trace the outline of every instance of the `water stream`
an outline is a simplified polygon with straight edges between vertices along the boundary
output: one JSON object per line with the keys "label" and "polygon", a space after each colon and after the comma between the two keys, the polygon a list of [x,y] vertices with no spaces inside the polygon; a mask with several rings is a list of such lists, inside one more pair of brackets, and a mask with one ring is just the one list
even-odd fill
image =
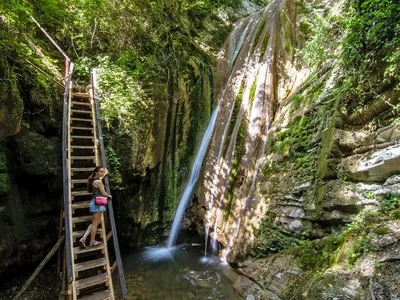
{"label": "water stream", "polygon": [[201,169],[204,157],[206,153],[209,142],[213,133],[214,128],[219,109],[219,106],[217,106],[212,114],[205,132],[199,149],[192,168],[189,181],[185,188],[183,195],[181,199],[175,215],[168,241],[167,247],[171,248],[175,245],[177,237],[185,210],[190,201],[192,194],[194,188],[197,182]]}
{"label": "water stream", "polygon": [[223,263],[217,257],[211,257],[204,259],[200,244],[179,245],[172,250],[166,252],[164,257],[155,261],[147,254],[160,251],[158,247],[148,247],[137,253],[126,255],[123,260],[126,281],[129,292],[129,300],[139,299],[142,300],[167,300],[188,299],[192,300],[215,299],[237,300],[241,298],[234,291],[232,284],[238,275],[227,265]]}

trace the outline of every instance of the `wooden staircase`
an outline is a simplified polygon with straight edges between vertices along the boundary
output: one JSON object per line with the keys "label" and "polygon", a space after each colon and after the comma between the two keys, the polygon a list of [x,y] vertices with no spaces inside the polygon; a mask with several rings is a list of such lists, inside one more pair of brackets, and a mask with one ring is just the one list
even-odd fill
{"label": "wooden staircase", "polygon": [[[114,219],[111,201],[108,205],[111,227],[111,231],[107,232],[105,217],[106,213],[102,213],[101,222],[96,233],[96,240],[104,241],[102,245],[90,247],[90,233],[86,241],[86,248],[79,248],[79,241],[92,221],[92,215],[89,211],[89,204],[92,198],[92,194],[87,192],[87,181],[97,164],[105,167],[104,147],[102,141],[101,127],[98,121],[99,113],[98,103],[94,100],[94,89],[89,93],[72,92],[72,85],[69,80],[69,91],[65,93],[64,106],[64,128],[67,132],[64,136],[63,144],[65,161],[64,166],[64,210],[63,214],[66,241],[65,246],[63,275],[64,279],[60,299],[81,300],[100,300],[117,299],[118,293],[114,294],[112,271],[118,267],[119,271],[119,285],[123,299],[127,298],[125,283],[116,235]],[[112,266],[109,259],[108,246],[108,240],[113,237],[116,260]],[[107,178],[106,181],[106,190],[110,193]]]}
{"label": "wooden staircase", "polygon": [[69,145],[68,149],[69,165],[70,196],[71,200],[70,205],[72,242],[71,240],[73,259],[72,267],[74,280],[72,284],[73,290],[73,298],[89,300],[90,299],[114,299],[114,294],[108,255],[107,238],[105,234],[105,230],[104,213],[97,234],[97,240],[102,240],[104,244],[97,246],[89,247],[90,235],[87,240],[87,248],[81,249],[78,244],[78,240],[82,237],[86,229],[92,220],[92,216],[89,212],[89,204],[92,197],[91,193],[87,193],[87,179],[93,171],[96,165],[100,164],[98,152],[96,145],[97,141],[95,127],[96,122],[95,117],[94,101],[90,94],[72,93],[69,109]]}

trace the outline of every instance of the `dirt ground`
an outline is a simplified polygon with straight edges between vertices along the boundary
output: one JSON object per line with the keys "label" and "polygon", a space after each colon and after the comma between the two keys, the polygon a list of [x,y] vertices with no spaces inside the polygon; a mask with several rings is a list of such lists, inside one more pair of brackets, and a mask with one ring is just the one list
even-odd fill
{"label": "dirt ground", "polygon": [[[57,271],[57,265],[55,264],[53,265],[45,266],[38,275],[25,292],[21,297],[20,300],[58,300]],[[29,270],[16,273],[14,277],[4,278],[0,284],[0,300],[4,300],[13,299],[18,292],[29,278],[33,274],[34,270]]]}

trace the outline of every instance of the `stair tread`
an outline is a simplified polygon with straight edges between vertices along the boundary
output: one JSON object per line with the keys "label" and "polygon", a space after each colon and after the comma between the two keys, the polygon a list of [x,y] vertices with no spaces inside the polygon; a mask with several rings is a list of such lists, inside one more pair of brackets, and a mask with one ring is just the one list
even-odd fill
{"label": "stair tread", "polygon": [[83,136],[71,135],[70,137],[74,139],[93,139],[94,137],[93,135],[87,136]]}
{"label": "stair tread", "polygon": [[98,292],[88,295],[86,295],[82,297],[78,298],[78,300],[105,300],[112,299],[112,296],[109,290],[105,290],[103,291]]}
{"label": "stair tread", "polygon": [[71,183],[87,183],[88,179],[71,179]]}
{"label": "stair tread", "polygon": [[89,93],[73,92],[72,95],[73,97],[80,98],[90,98],[90,94]]}
{"label": "stair tread", "polygon": [[74,172],[81,171],[93,171],[94,168],[92,167],[88,168],[71,168],[71,171],[76,171]]}
{"label": "stair tread", "polygon": [[[87,230],[81,230],[77,231],[73,231],[72,235],[76,238],[77,237],[82,237],[86,231]],[[103,233],[104,232],[103,229],[98,227],[97,230],[97,234]]]}
{"label": "stair tread", "polygon": [[88,102],[81,102],[75,101],[71,101],[71,104],[76,105],[88,106],[92,106],[92,104]]}
{"label": "stair tread", "polygon": [[101,250],[105,248],[105,246],[106,245],[102,244],[97,246],[92,246],[92,247],[88,245],[87,246],[86,248],[74,247],[73,250],[74,255],[82,254],[83,253],[87,253],[89,252]]}
{"label": "stair tread", "polygon": [[71,159],[74,160],[87,160],[94,159],[97,157],[95,156],[71,156]]}
{"label": "stair tread", "polygon": [[81,113],[88,114],[92,114],[92,111],[90,110],[83,110],[75,109],[71,109],[71,112],[74,113]]}
{"label": "stair tread", "polygon": [[71,206],[74,209],[84,208],[88,208],[90,205],[90,201],[93,201],[91,200],[87,201],[80,201],[76,203],[72,203]]}
{"label": "stair tread", "polygon": [[74,209],[89,208],[91,199],[90,201],[79,201],[81,202],[71,204],[71,207]]}
{"label": "stair tread", "polygon": [[70,129],[73,130],[89,130],[93,131],[93,127],[83,127],[75,126],[71,126]]}
{"label": "stair tread", "polygon": [[94,268],[106,265],[106,260],[103,256],[103,258],[96,259],[78,263],[75,264],[75,271],[77,272]]}
{"label": "stair tread", "polygon": [[71,121],[88,121],[92,122],[92,121],[91,117],[90,119],[78,118],[73,117],[72,116]]}
{"label": "stair tread", "polygon": [[91,149],[96,147],[94,146],[89,146],[75,145],[71,145],[70,148],[74,148],[87,149]]}
{"label": "stair tread", "polygon": [[108,281],[109,280],[109,276],[105,273],[99,275],[93,276],[79,280],[76,281],[76,289],[78,290],[90,287],[96,285],[104,283]]}
{"label": "stair tread", "polygon": [[87,221],[91,221],[93,217],[91,216],[93,215],[86,215],[88,216],[73,217],[72,219],[72,223],[83,222]]}
{"label": "stair tread", "polygon": [[88,192],[85,190],[83,191],[73,191],[72,190],[71,195],[76,195],[74,196],[79,195],[90,195],[93,193]]}

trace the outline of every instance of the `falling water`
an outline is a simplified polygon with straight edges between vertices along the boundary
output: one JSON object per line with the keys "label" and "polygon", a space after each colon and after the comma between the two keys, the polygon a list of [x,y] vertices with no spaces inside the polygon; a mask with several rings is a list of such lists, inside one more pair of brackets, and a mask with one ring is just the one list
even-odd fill
{"label": "falling water", "polygon": [[[234,233],[230,235],[229,241],[223,260],[227,262],[227,257],[233,246],[234,242],[238,235],[243,215],[246,209],[250,209],[253,199],[253,194],[257,177],[265,152],[269,127],[268,116],[269,97],[266,95],[265,91],[269,91],[272,89],[271,82],[271,67],[274,54],[273,53],[273,47],[272,40],[270,40],[267,47],[268,48],[263,59],[257,79],[257,84],[255,94],[256,96],[251,113],[250,120],[250,131],[249,129],[250,136],[254,136],[258,134],[262,126],[260,116],[264,114],[264,127],[262,148],[257,159],[251,186],[245,201],[241,205],[239,215]],[[276,28],[272,24],[271,35],[273,35]]]}
{"label": "falling water", "polygon": [[175,216],[172,227],[169,237],[167,247],[171,248],[175,245],[180,226],[184,212],[188,204],[192,194],[193,189],[197,182],[205,154],[214,129],[215,124],[219,109],[219,106],[217,106],[212,115],[209,121],[209,123],[205,132],[199,149],[192,168],[189,181],[185,188],[184,193],[182,197],[177,210]]}
{"label": "falling water", "polygon": [[[270,106],[270,101],[274,99],[272,84],[275,59],[275,38],[277,34],[276,22],[279,18],[279,11],[280,4],[285,1],[275,0],[262,11],[250,17],[248,22],[239,39],[236,30],[228,39],[227,43],[229,47],[225,50],[226,60],[230,62],[230,74],[219,100],[222,110],[220,114],[211,147],[214,157],[207,161],[209,172],[207,176],[212,179],[209,183],[207,200],[208,208],[205,222],[206,232],[206,252],[209,230],[213,227],[212,245],[217,245],[219,233],[219,225],[228,192],[229,179],[235,159],[240,159],[240,168],[247,173],[239,189],[233,197],[231,207],[235,207],[240,211],[233,222],[231,230],[227,239],[227,248],[226,255],[230,251],[238,235],[242,220],[242,215],[251,205],[258,175],[266,149],[269,120],[268,113]],[[236,145],[238,141],[239,126],[242,122],[246,122],[249,127],[245,135],[245,156],[235,158]],[[232,49],[232,41],[237,41],[236,51]],[[235,101],[241,89],[241,101]],[[210,219],[215,215],[213,226]],[[225,226],[222,232],[229,233]],[[232,122],[233,130],[228,129]],[[234,110],[236,111],[234,119],[232,115]],[[240,22],[240,26],[244,26],[244,22]],[[234,107],[240,103],[240,107]],[[256,161],[252,159],[256,156]]]}
{"label": "falling water", "polygon": [[[230,67],[235,62],[236,58],[241,50],[249,29],[250,25],[252,25],[254,17],[250,17],[250,19],[248,20],[241,21],[228,38],[228,50],[226,53],[227,58],[225,59],[230,63]],[[215,189],[217,185],[218,178],[221,168],[220,160],[222,153],[223,147],[223,143],[221,143],[218,151],[217,162],[218,162],[216,171],[214,174],[213,179],[211,183],[210,194],[210,198],[208,201],[209,205],[206,218],[205,229],[205,256],[207,256],[208,245],[208,241],[210,226],[210,222],[212,214],[214,204],[215,194]],[[237,68],[231,70],[228,81],[222,94],[221,99],[230,92],[228,87],[233,87],[234,90],[233,93],[236,96],[240,87],[237,83],[241,81],[242,76],[236,74]],[[234,109],[235,102],[233,102],[230,108],[229,116],[227,121],[225,122],[225,126],[221,140],[224,141],[227,133],[230,122]],[[215,232],[216,228],[214,228],[214,232],[213,241],[212,245],[215,250],[217,244]],[[240,31],[241,29],[242,31],[238,42],[236,44],[236,36]],[[234,51],[228,51],[234,46],[235,44]],[[243,29],[244,23],[245,25],[247,21],[247,26]]]}

